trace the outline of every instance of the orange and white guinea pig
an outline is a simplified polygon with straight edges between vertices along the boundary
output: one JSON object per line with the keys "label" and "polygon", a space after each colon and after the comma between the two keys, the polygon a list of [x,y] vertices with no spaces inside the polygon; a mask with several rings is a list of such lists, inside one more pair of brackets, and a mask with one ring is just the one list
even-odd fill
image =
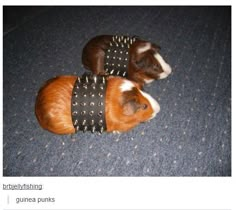
{"label": "orange and white guinea pig", "polygon": [[151,82],[158,79],[163,79],[167,77],[172,71],[170,65],[166,63],[166,62],[160,54],[160,47],[155,44],[141,39],[135,36],[133,37],[126,36],[106,35],[100,35],[91,39],[85,46],[82,53],[82,62],[85,67],[91,71],[96,74],[106,74],[120,76],[125,77],[140,84],[142,86],[147,83]]}
{"label": "orange and white guinea pig", "polygon": [[[86,131],[90,127],[91,132],[98,131],[95,125],[101,123],[101,126],[104,126],[104,122],[102,122],[102,115],[100,119],[90,120],[83,119],[85,116],[87,111],[89,117],[96,115],[96,111],[87,110],[85,110],[97,104],[103,104],[102,102],[91,101],[93,97],[98,97],[103,98],[104,102],[104,111],[103,116],[105,120],[105,127],[101,127],[99,129],[109,132],[115,131],[120,132],[124,132],[129,130],[141,123],[152,119],[160,111],[160,107],[156,100],[148,94],[140,90],[139,84],[120,77],[116,77],[112,76],[106,77],[106,88],[100,84],[99,77],[95,76],[95,83],[98,83],[96,87],[104,90],[104,96],[100,93],[96,96],[91,92],[84,93],[84,91],[90,88],[96,89],[94,82],[90,84],[87,80],[79,86],[79,83],[82,77],[70,76],[58,76],[58,77],[48,80],[40,89],[36,98],[35,111],[36,116],[40,125],[45,129],[56,134],[72,134],[80,130]],[[82,111],[72,111],[79,104],[86,109]],[[84,101],[86,97],[89,101],[86,105]],[[73,120],[74,115],[79,117]]]}

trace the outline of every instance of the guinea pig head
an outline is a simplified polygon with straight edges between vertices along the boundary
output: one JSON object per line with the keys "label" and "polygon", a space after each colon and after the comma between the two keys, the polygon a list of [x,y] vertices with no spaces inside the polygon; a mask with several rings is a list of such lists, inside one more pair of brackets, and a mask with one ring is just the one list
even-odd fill
{"label": "guinea pig head", "polygon": [[171,72],[172,71],[170,65],[166,63],[162,56],[160,54],[160,47],[152,43],[144,41],[139,40],[134,43],[130,50],[130,52],[131,58],[130,56],[129,70],[128,75],[133,78],[128,78],[143,84],[152,82],[153,80],[162,79],[166,78]]}
{"label": "guinea pig head", "polygon": [[131,129],[140,123],[147,121],[153,118],[160,111],[160,107],[156,100],[154,99],[148,94],[140,90],[138,84],[129,80],[115,77],[109,79],[108,87],[108,91],[106,95],[106,111],[107,131],[126,131]]}

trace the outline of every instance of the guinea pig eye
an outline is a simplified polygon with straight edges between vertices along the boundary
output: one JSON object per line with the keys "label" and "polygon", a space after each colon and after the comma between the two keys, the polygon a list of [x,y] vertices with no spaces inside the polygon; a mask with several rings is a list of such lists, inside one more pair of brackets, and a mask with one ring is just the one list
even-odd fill
{"label": "guinea pig eye", "polygon": [[146,104],[142,104],[141,108],[144,110],[146,110],[148,107],[148,105]]}

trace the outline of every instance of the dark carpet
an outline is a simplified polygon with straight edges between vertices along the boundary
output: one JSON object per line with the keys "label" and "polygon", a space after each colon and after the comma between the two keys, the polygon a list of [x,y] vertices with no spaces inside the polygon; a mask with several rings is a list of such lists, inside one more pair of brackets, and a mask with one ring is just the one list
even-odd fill
{"label": "dark carpet", "polygon": [[[231,7],[162,7],[52,7],[18,25],[11,31],[4,33],[3,44],[3,133],[3,176],[10,176],[231,176]],[[81,75],[84,71],[81,62],[81,53],[83,47],[89,39],[100,34],[137,35],[147,40],[158,43],[162,48],[161,53],[173,69],[173,73],[166,79],[155,82],[145,87],[145,91],[157,99],[161,107],[160,113],[148,123],[142,124],[129,132],[120,134],[105,133],[101,135],[88,133],[79,133],[72,136],[68,135],[55,135],[44,130],[40,127],[34,114],[34,105],[37,92],[42,84],[47,80],[58,75]]]}

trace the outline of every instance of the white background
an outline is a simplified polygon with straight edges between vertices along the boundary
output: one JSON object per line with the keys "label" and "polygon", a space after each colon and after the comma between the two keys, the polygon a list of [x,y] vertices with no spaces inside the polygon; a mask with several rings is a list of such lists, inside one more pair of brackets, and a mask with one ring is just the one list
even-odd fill
{"label": "white background", "polygon": [[[133,209],[180,209],[212,209],[236,209],[236,193],[236,189],[233,164],[232,165],[232,177],[86,177],[2,177],[2,154],[1,152],[0,169],[0,209],[60,209],[85,209],[89,210],[96,209]],[[94,1],[89,3],[88,1],[69,1],[57,0],[51,1],[47,0],[39,1],[20,1],[6,0],[0,5],[89,5],[87,4],[96,5],[184,5],[232,5],[232,37],[235,37],[234,28],[235,12],[233,1],[219,1],[212,0],[202,1],[152,1],[148,0],[142,1],[139,0],[130,2],[122,0],[116,1]],[[9,184],[43,184],[44,189],[41,191],[2,191],[2,183]],[[56,203],[46,203],[37,205],[36,203],[16,204],[15,201],[17,197],[55,197]],[[234,40],[232,40],[232,119],[235,120],[234,113],[235,86],[234,82],[235,78],[234,73]],[[2,102],[3,74],[1,70],[0,81],[1,86],[0,97],[1,121],[0,119],[1,135],[0,150],[2,153],[2,141],[3,135]],[[232,121],[232,163],[235,162],[234,153],[235,149],[234,139],[235,135],[234,128],[234,124]],[[0,63],[2,71],[3,65],[3,61],[1,58]],[[2,6],[0,17],[2,18]],[[1,19],[1,29],[3,28]],[[1,42],[1,50],[3,47]]]}

